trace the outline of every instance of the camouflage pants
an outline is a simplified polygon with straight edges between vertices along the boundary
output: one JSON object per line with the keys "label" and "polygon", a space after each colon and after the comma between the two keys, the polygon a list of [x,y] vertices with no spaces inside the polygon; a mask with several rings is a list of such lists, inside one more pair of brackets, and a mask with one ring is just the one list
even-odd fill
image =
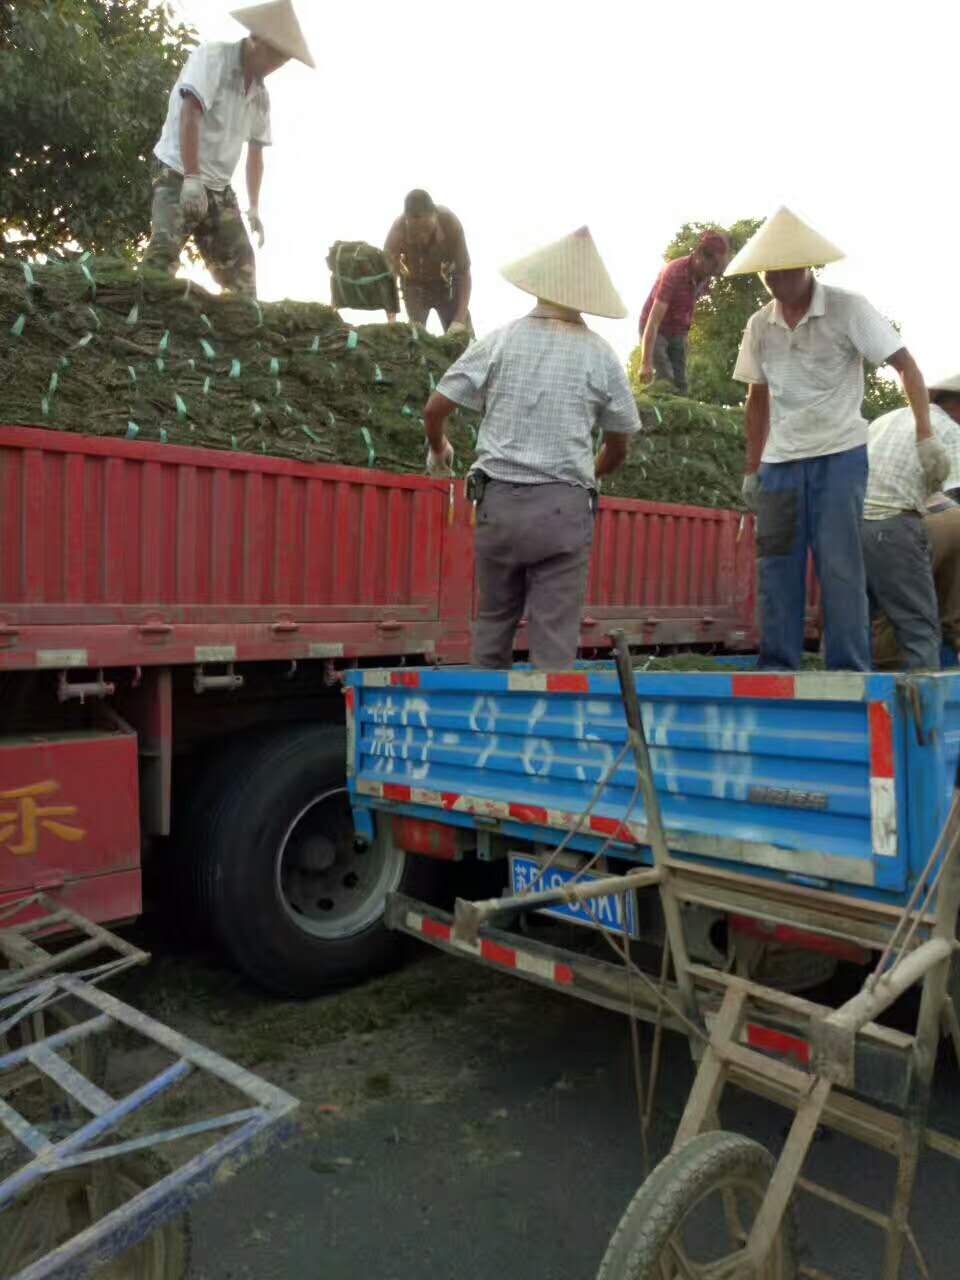
{"label": "camouflage pants", "polygon": [[228,186],[221,193],[207,188],[208,212],[202,220],[191,225],[185,224],[179,201],[183,178],[178,172],[156,162],[154,168],[150,239],[145,256],[145,265],[174,274],[178,268],[181,251],[189,238],[193,238],[203,260],[214,279],[223,289],[256,297],[256,270],[254,252],[244,224],[234,191]]}

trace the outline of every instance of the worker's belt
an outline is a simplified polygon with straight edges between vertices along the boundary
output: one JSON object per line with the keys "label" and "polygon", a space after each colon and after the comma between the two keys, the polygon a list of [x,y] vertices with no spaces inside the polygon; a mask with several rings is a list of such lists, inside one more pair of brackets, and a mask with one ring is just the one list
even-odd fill
{"label": "worker's belt", "polygon": [[[478,506],[482,501],[484,493],[488,484],[493,483],[508,485],[515,490],[520,491],[527,489],[532,491],[541,488],[539,484],[524,484],[520,482],[497,480],[480,470],[473,470],[468,474],[466,482],[466,497]],[[588,489],[591,511],[595,517],[598,509],[599,495],[597,489]],[[570,483],[565,481],[554,481],[549,483]]]}

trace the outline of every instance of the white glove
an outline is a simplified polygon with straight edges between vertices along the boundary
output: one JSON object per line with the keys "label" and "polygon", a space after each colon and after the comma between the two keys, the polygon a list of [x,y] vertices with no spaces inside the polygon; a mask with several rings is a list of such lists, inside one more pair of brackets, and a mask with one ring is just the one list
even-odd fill
{"label": "white glove", "polygon": [[943,445],[937,437],[930,436],[917,443],[917,452],[928,496],[939,491],[948,477],[950,470],[950,459]]}
{"label": "white glove", "polygon": [[459,334],[466,334],[468,331],[466,323],[454,320],[446,331],[446,336],[455,336]]}
{"label": "white glove", "polygon": [[452,445],[445,437],[440,453],[434,453],[432,448],[428,447],[426,461],[426,470],[428,475],[437,478],[453,478],[454,450]]}
{"label": "white glove", "polygon": [[251,231],[258,239],[258,248],[263,249],[265,241],[265,229],[257,207],[253,206],[247,210],[247,217]]}
{"label": "white glove", "polygon": [[756,513],[759,507],[760,485],[758,473],[752,473],[744,476],[741,491],[742,501],[749,511]]}
{"label": "white glove", "polygon": [[184,218],[190,222],[200,222],[206,217],[208,210],[208,201],[207,192],[202,178],[197,175],[186,175],[183,180],[180,193],[180,207]]}

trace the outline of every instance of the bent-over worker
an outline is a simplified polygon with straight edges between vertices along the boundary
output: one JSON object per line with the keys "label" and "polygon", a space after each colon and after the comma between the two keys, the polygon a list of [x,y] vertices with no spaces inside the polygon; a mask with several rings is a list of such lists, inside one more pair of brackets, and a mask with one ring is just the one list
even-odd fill
{"label": "bent-over worker", "polygon": [[165,124],[154,153],[151,234],[144,264],[175,274],[184,245],[191,236],[214,280],[224,289],[256,297],[256,261],[231,182],[245,142],[247,146],[246,177],[249,226],[263,248],[265,233],[258,207],[264,168],[263,149],[271,144],[270,105],[264,79],[292,58],[315,67],[290,0],[273,1],[233,11],[232,16],[251,33],[239,42],[213,42],[200,45],[188,58],[171,92]]}
{"label": "bent-over worker", "polygon": [[[538,299],[532,312],[473,344],[445,375],[424,410],[430,451],[429,470],[437,471],[452,464],[453,450],[444,432],[447,419],[457,405],[483,413],[468,489],[477,501],[476,555],[479,605],[473,643],[473,662],[483,668],[510,668],[516,631],[526,606],[531,662],[540,670],[563,670],[575,663],[592,541],[599,479],[622,465],[630,435],[640,427],[637,409],[624,368],[608,343],[584,324],[582,313],[622,319],[627,314],[586,227],[502,269],[506,280]],[[594,432],[603,438],[599,453],[594,457]]]}
{"label": "bent-over worker", "polygon": [[[403,214],[393,223],[386,240],[384,250],[400,282],[408,321],[425,326],[431,310],[435,309],[446,334],[470,332],[469,305],[472,287],[470,260],[463,228],[458,218],[447,208],[435,204],[430,194],[420,188],[406,194]],[[388,314],[388,322],[395,322],[396,314]]]}
{"label": "bent-over worker", "polygon": [[914,422],[916,448],[925,471],[942,464],[942,447],[931,436],[928,395],[919,369],[894,328],[862,296],[820,283],[811,268],[844,257],[842,252],[783,207],[756,232],[725,270],[727,275],[759,272],[772,300],[748,320],[733,377],[749,384],[746,405],[746,461],[743,495],[746,505],[757,512],[758,581],[762,639],[758,666],[767,669],[797,670],[802,658],[808,553],[812,550],[821,587],[827,669],[870,670],[868,607],[860,526],[867,480],[867,424],[862,413],[865,359],[878,366],[890,362],[900,376]]}
{"label": "bent-over worker", "polygon": [[[960,494],[960,373],[930,384],[931,425],[946,450],[951,467],[942,491],[931,496],[925,505],[922,523],[923,537],[912,531],[911,541],[926,543],[927,559],[910,550],[898,557],[894,546],[884,546],[882,555],[870,545],[887,540],[870,530],[888,524],[888,519],[865,522],[864,552],[869,586],[882,608],[874,627],[874,653],[877,667],[938,667],[941,641],[960,654],[960,508],[955,501]],[[881,417],[871,426],[870,453],[871,472],[864,515],[869,517],[875,485],[875,452],[877,452],[876,497],[889,504],[917,498],[916,466],[909,454],[909,423],[902,422],[907,412],[902,410]],[[874,445],[873,432],[886,422],[882,447]],[[917,657],[916,650],[920,639],[926,645],[922,662]],[[907,565],[915,564],[914,582],[907,580]],[[895,580],[893,604],[883,594],[889,595],[891,579]]]}
{"label": "bent-over worker", "polygon": [[641,361],[641,379],[646,382],[656,378],[671,381],[680,394],[686,394],[688,389],[686,369],[688,338],[697,302],[709,292],[715,278],[722,273],[729,254],[729,240],[718,231],[708,231],[702,234],[693,253],[671,261],[662,269],[646,301],[640,317]]}

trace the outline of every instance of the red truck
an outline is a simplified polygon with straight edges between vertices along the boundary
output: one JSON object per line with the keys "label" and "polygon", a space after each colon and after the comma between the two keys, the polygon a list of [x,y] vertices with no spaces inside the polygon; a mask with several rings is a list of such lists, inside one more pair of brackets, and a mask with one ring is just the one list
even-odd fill
{"label": "red truck", "polygon": [[[466,662],[473,603],[472,509],[460,483],[208,450],[83,437],[30,428],[0,427],[0,905],[36,888],[54,892],[93,920],[123,922],[141,913],[144,881],[220,942],[249,976],[276,992],[304,994],[372,972],[386,963],[396,942],[382,924],[384,898],[395,888],[426,898],[443,867],[442,854],[410,833],[406,849],[368,845],[353,832],[346,789],[341,674],[347,667]],[[637,647],[708,645],[734,652],[755,645],[753,532],[736,512],[606,498],[601,504],[581,642],[588,651],[604,650],[612,627],[623,628]]]}

